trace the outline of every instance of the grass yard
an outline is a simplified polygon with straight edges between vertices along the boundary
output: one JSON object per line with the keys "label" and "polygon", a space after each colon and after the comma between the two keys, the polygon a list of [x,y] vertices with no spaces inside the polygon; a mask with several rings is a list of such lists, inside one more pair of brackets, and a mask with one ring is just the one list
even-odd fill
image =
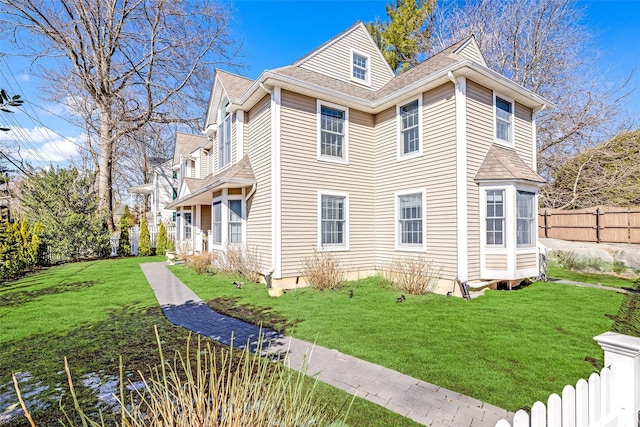
{"label": "grass yard", "polygon": [[[118,376],[120,355],[127,372],[133,375],[138,370],[145,372],[159,362],[153,327],[158,326],[165,356],[185,349],[188,332],[169,323],[164,316],[138,264],[142,262],[163,261],[163,257],[106,260],[69,264],[48,269],[17,281],[0,285],[0,401],[7,396],[16,401],[11,383],[11,373],[28,372],[34,379],[34,386],[48,387],[39,394],[53,398],[63,395],[62,401],[66,408],[72,408],[63,371],[63,358],[67,356],[83,408],[94,408],[98,402],[95,395],[87,388],[80,386],[84,375],[97,372],[101,377]],[[362,399],[356,399],[347,420],[350,426],[413,426],[417,424]],[[353,396],[320,383],[315,393],[317,402],[338,414],[344,411]],[[56,402],[47,407],[33,413],[37,426],[59,425],[62,415]],[[28,422],[21,417],[1,425],[12,426],[27,426]],[[307,385],[312,387],[312,381],[308,378]],[[107,425],[114,425],[109,417]],[[4,409],[0,407],[0,419]],[[205,340],[215,346],[215,342]]]}
{"label": "grass yard", "polygon": [[620,277],[615,275],[607,274],[593,273],[578,271],[574,271],[563,267],[555,262],[550,262],[548,266],[548,271],[547,276],[551,278],[556,278],[605,286],[621,288],[629,288],[634,289],[640,286],[640,279],[635,279]]}
{"label": "grass yard", "polygon": [[[246,283],[240,290],[233,287],[231,277],[198,275],[184,266],[174,266],[171,270],[214,308],[224,308],[242,317],[252,315],[254,322],[273,323],[293,336],[376,363],[510,410],[532,405],[535,400],[546,400],[550,393],[560,393],[564,386],[587,376],[602,364],[602,352],[593,337],[610,329],[612,322],[605,314],[616,315],[623,296],[615,292],[550,283],[536,283],[517,291],[489,291],[482,297],[469,301],[437,295],[415,297],[407,295],[404,302],[396,303],[399,292],[389,288],[377,277],[347,284],[338,291],[319,292],[306,288],[290,291],[280,298],[269,298],[263,285]],[[354,297],[349,299],[349,290],[353,290]]]}

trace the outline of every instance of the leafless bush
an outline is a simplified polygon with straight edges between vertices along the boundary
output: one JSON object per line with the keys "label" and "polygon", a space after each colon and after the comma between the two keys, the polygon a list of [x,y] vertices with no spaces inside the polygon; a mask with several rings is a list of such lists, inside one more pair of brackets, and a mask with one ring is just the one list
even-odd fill
{"label": "leafless bush", "polygon": [[205,253],[196,254],[188,256],[186,260],[187,266],[193,269],[197,274],[201,274],[211,272],[215,269],[214,265],[215,266],[218,256],[216,253],[212,253],[204,252]]}
{"label": "leafless bush", "polygon": [[260,282],[261,277],[260,272],[262,268],[259,255],[256,248],[248,245],[229,245],[222,254],[220,262],[220,269],[226,273],[239,275],[252,282]]}
{"label": "leafless bush", "polygon": [[432,261],[422,255],[417,257],[395,258],[389,263],[384,271],[384,275],[390,282],[401,290],[409,294],[416,295],[422,295],[433,292],[437,286],[438,281],[440,277],[440,269],[436,269]]}
{"label": "leafless bush", "polygon": [[302,260],[303,266],[301,272],[311,287],[320,290],[335,289],[339,286],[343,279],[343,272],[339,260],[332,252],[320,251],[314,248],[313,253]]}

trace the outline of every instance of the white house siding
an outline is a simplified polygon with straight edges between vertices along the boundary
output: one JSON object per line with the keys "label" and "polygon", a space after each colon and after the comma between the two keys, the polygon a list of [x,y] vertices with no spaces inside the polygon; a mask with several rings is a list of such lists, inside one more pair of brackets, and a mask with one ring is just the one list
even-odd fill
{"label": "white house siding", "polygon": [[266,96],[248,112],[245,127],[245,145],[256,181],[259,183],[254,194],[247,204],[247,245],[258,252],[263,269],[268,270],[272,268],[271,263],[272,243],[271,226],[272,221],[271,212],[271,122],[270,97]]}
{"label": "white house siding", "polygon": [[389,68],[381,57],[377,49],[372,43],[366,31],[362,26],[358,26],[350,33],[304,61],[299,66],[345,82],[351,82],[351,66],[352,62],[351,53],[351,49],[370,56],[371,66],[371,90],[377,90],[385,84],[393,77],[390,73]]}
{"label": "white house siding", "polygon": [[395,213],[395,192],[416,189],[426,189],[426,254],[441,270],[442,279],[455,279],[457,268],[456,237],[456,159],[455,108],[454,85],[449,83],[423,94],[423,156],[397,162],[397,152],[398,140],[395,107],[378,114],[376,118],[376,156],[375,160],[376,182],[376,226],[377,232],[378,266],[383,269],[393,258],[417,255],[417,252],[395,251],[396,220]]}
{"label": "white house siding", "polygon": [[515,123],[514,127],[515,143],[515,149],[519,156],[534,170],[536,170],[535,165],[533,165],[533,150],[536,148],[532,142],[533,134],[532,130],[533,130],[532,110],[518,103],[515,103],[515,110],[514,119]]}
{"label": "white house siding", "polygon": [[373,171],[373,119],[371,115],[350,109],[348,135],[349,165],[317,161],[317,132],[316,99],[289,92],[282,91],[281,155],[282,179],[282,277],[289,278],[300,276],[301,262],[318,244],[318,190],[349,193],[348,219],[349,231],[349,250],[337,252],[345,271],[369,271],[375,269],[375,237],[372,226],[375,217]]}
{"label": "white house siding", "polygon": [[487,270],[503,271],[508,269],[507,260],[507,256],[500,254],[486,254],[486,266]]}
{"label": "white house siding", "polygon": [[469,279],[480,279],[480,227],[481,209],[479,197],[479,186],[474,181],[475,176],[494,140],[493,103],[493,96],[492,91],[468,79],[467,84],[467,155],[468,187],[468,245]]}

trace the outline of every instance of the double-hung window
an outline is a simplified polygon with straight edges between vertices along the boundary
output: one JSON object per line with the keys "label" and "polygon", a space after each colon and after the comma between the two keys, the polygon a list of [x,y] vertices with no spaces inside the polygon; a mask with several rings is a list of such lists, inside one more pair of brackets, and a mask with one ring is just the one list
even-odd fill
{"label": "double-hung window", "polygon": [[511,144],[512,142],[512,136],[513,128],[512,124],[513,116],[513,105],[511,102],[497,96],[495,98],[495,116],[496,122],[495,124],[496,140],[504,143]]}
{"label": "double-hung window", "polygon": [[413,194],[406,194],[397,196],[397,202],[398,210],[397,214],[398,222],[398,246],[421,248],[423,247],[424,229],[423,193],[417,193]]}
{"label": "double-hung window", "polygon": [[318,127],[318,159],[323,160],[340,163],[348,163],[348,109],[343,107],[338,106],[325,103],[318,100],[317,103]]}
{"label": "double-hung window", "polygon": [[183,238],[186,239],[191,239],[192,237],[192,213],[190,212],[185,212],[180,216],[182,216],[183,230]]}
{"label": "double-hung window", "polygon": [[516,200],[517,209],[516,220],[517,246],[522,247],[532,246],[534,241],[533,237],[534,233],[535,218],[534,217],[534,210],[535,194],[530,192],[521,191],[517,191]]}
{"label": "double-hung window", "polygon": [[370,83],[370,57],[362,53],[358,52],[352,50],[352,80],[361,83],[369,85]]}
{"label": "double-hung window", "polygon": [[212,244],[217,245],[222,245],[222,201],[217,201],[213,203],[212,210],[213,240]]}
{"label": "double-hung window", "polygon": [[505,211],[505,194],[504,190],[486,190],[486,244],[493,246],[504,246]]}
{"label": "double-hung window", "polygon": [[319,240],[320,246],[324,249],[348,249],[348,195],[344,194],[327,194],[319,193],[320,224],[320,233]]}
{"label": "double-hung window", "polygon": [[229,221],[228,226],[229,230],[229,243],[242,243],[242,220],[243,216],[242,207],[242,200],[228,200],[229,216]]}
{"label": "double-hung window", "polygon": [[231,120],[232,116],[228,110],[229,103],[224,101],[219,112],[218,146],[218,170],[222,169],[231,163]]}
{"label": "double-hung window", "polygon": [[399,157],[418,155],[422,152],[421,141],[420,98],[398,107],[399,133]]}

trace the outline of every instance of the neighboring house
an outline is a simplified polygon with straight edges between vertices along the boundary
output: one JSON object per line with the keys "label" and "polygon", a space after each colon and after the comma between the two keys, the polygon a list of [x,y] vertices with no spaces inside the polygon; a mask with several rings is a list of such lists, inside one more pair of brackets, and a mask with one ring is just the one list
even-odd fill
{"label": "neighboring house", "polygon": [[127,192],[131,194],[140,194],[149,196],[149,209],[147,213],[148,226],[158,227],[162,222],[166,225],[175,223],[176,218],[176,214],[175,210],[166,209],[167,205],[177,198],[177,173],[173,171],[173,160],[168,160],[161,163],[157,162],[151,166],[152,170],[152,175],[151,182],[128,188]]}
{"label": "neighboring house", "polygon": [[535,114],[551,103],[488,68],[474,38],[467,38],[396,77],[361,22],[356,24],[289,66],[265,71],[254,81],[217,69],[205,122],[205,137],[194,137],[201,143],[187,155],[177,149],[174,166],[181,168],[179,197],[168,208],[177,209],[179,239],[187,239],[196,251],[205,249],[203,236],[208,234],[208,250],[222,250],[229,245],[246,245],[258,252],[264,272],[271,272],[276,286],[292,287],[299,283],[301,262],[314,248],[335,253],[351,277],[361,277],[382,270],[392,259],[421,255],[428,257],[441,269],[440,292],[453,291],[456,279],[469,282],[514,281],[538,275],[537,220],[537,187],[544,181],[536,172]]}

